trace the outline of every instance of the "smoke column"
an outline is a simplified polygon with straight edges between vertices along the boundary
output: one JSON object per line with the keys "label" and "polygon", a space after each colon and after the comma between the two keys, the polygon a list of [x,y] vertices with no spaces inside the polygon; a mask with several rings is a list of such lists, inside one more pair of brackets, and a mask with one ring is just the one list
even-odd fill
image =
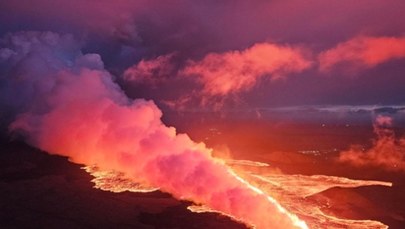
{"label": "smoke column", "polygon": [[349,149],[340,153],[338,161],[360,167],[366,166],[377,167],[390,171],[405,172],[405,137],[396,137],[393,127],[393,121],[391,117],[378,115],[373,125],[375,137],[372,141],[372,145],[370,149],[364,150],[362,146],[354,145]]}
{"label": "smoke column", "polygon": [[[13,90],[4,92],[14,110],[18,112],[9,128],[14,133],[22,134],[30,144],[52,154],[68,156],[72,162],[89,165],[95,164],[103,169],[111,169],[122,172],[134,180],[157,187],[179,199],[185,199],[231,215],[259,228],[307,228],[306,224],[280,206],[276,201],[238,176],[221,161],[213,158],[210,150],[201,143],[195,143],[185,134],[177,134],[175,128],[165,126],[161,120],[162,113],[153,102],[140,99],[133,100],[128,98],[114,81],[112,76],[104,69],[100,56],[96,54],[82,54],[73,38],[52,33],[24,32],[10,35],[4,40],[8,47],[0,49],[2,66],[8,66],[6,70],[2,69],[2,81],[12,86]],[[19,101],[17,105],[12,106],[14,101]]]}

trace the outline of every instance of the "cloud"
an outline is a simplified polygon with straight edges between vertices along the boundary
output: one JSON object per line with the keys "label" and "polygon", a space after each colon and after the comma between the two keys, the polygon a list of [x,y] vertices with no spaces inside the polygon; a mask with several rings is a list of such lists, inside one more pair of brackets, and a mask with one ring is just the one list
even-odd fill
{"label": "cloud", "polygon": [[[51,27],[55,25],[60,25],[59,29],[69,29],[73,32],[96,32],[103,35],[107,34],[119,38],[125,39],[129,38],[133,39],[137,39],[137,34],[134,30],[134,24],[131,22],[133,18],[132,15],[145,9],[144,5],[145,1],[140,0],[136,1],[124,0],[120,0],[113,3],[106,1],[83,1],[71,0],[73,1],[60,0],[56,2],[51,0],[38,0],[33,4],[28,0],[21,0],[20,2],[8,1],[2,1],[2,8],[7,9],[8,14],[0,15],[7,19],[14,17],[14,21],[9,23],[9,25],[16,25],[13,23],[24,21],[22,26],[45,27]],[[53,19],[53,23],[48,22]]]}
{"label": "cloud", "polygon": [[379,167],[391,171],[398,171],[405,172],[405,137],[397,138],[392,128],[392,120],[390,117],[378,115],[374,124],[374,132],[376,136],[370,149],[364,150],[362,146],[352,146],[349,150],[341,152],[339,156],[338,161],[360,167],[364,166]]}
{"label": "cloud", "polygon": [[[144,60],[129,68],[124,73],[124,79],[128,82],[138,85],[143,85],[151,87],[155,87],[159,84],[160,87],[176,88],[176,90],[182,90],[183,94],[174,99],[163,100],[163,103],[173,109],[183,109],[190,105],[196,105],[212,107],[217,110],[223,107],[225,99],[234,102],[238,102],[238,95],[244,92],[250,91],[257,83],[264,79],[273,80],[283,79],[290,74],[301,72],[311,67],[312,63],[309,59],[307,50],[299,47],[294,47],[272,43],[257,43],[252,46],[242,51],[236,50],[219,53],[210,53],[206,55],[199,61],[189,59],[185,62],[180,60],[181,63],[176,63],[174,54],[162,55],[154,59]],[[184,87],[180,89],[178,85],[183,83]]]}
{"label": "cloud", "polygon": [[174,78],[177,74],[173,60],[174,53],[170,54],[162,55],[154,59],[144,60],[144,59],[139,62],[131,67],[125,70],[123,77],[127,82],[131,82],[135,83],[144,84],[155,86],[156,84],[161,83],[165,81],[170,77]]}
{"label": "cloud", "polygon": [[251,47],[241,51],[230,51],[223,53],[211,53],[207,55],[200,61],[190,61],[187,66],[183,69],[182,73],[191,77],[197,77],[198,81],[203,85],[202,94],[210,96],[224,96],[229,94],[233,94],[249,90],[262,78],[268,78],[272,80],[280,79],[291,73],[297,73],[309,68],[312,64],[305,56],[304,52],[301,48],[285,46],[269,43],[257,43]]}
{"label": "cloud", "polygon": [[[27,32],[15,35],[25,41],[8,47],[18,57],[12,66],[13,70],[4,72],[3,79],[8,82],[16,82],[14,89],[18,92],[30,90],[37,96],[24,96],[25,104],[9,127],[14,134],[21,134],[32,145],[52,154],[68,156],[72,162],[89,165],[96,165],[104,170],[115,170],[124,173],[132,179],[153,186],[170,193],[176,198],[190,200],[198,204],[203,204],[211,208],[234,216],[249,224],[254,224],[260,228],[304,228],[303,223],[295,215],[291,215],[276,202],[263,193],[258,192],[234,173],[223,161],[212,157],[211,150],[202,143],[196,143],[185,134],[177,134],[175,128],[164,125],[161,120],[162,112],[153,102],[142,99],[129,99],[114,81],[112,75],[104,69],[100,57],[96,54],[83,54],[77,50],[65,53],[59,50],[64,50],[64,39],[60,35],[52,33]],[[20,95],[16,92],[10,99],[15,102]],[[24,67],[24,77],[19,77],[20,67]],[[46,39],[49,35],[53,39]]]}
{"label": "cloud", "polygon": [[[378,0],[374,1],[360,0],[355,3],[345,0],[334,0],[326,2],[318,0],[312,0],[308,2],[258,1],[251,3],[240,0],[230,2],[175,0],[170,4],[159,1],[131,0],[105,1],[53,0],[36,0],[34,5],[28,0],[15,1],[5,0],[0,2],[0,36],[8,32],[27,30],[55,31],[61,33],[71,33],[83,43],[84,52],[97,53],[102,57],[105,68],[120,78],[125,70],[142,60],[147,61],[153,58],[175,52],[179,57],[174,60],[175,65],[181,65],[186,58],[198,62],[209,53],[223,54],[230,50],[241,50],[255,43],[266,41],[279,41],[285,44],[301,44],[317,52],[365,31],[370,34],[387,34],[398,37],[405,28],[403,11],[405,4],[402,0]],[[348,100],[357,103],[380,103],[380,96],[375,96],[376,92],[365,87],[360,90],[351,90],[356,96],[340,96],[341,85],[345,83],[334,79],[329,81],[316,79],[320,72],[301,72],[304,77],[289,79],[282,83],[269,85],[270,89],[266,87],[257,87],[258,90],[243,94],[236,92],[231,94],[240,96],[243,101],[254,106],[325,103],[344,103]],[[154,98],[158,102],[165,100],[176,100],[175,96],[169,92],[164,94],[160,91],[177,91],[185,88],[198,91],[205,86],[197,84],[183,87],[174,85],[158,91],[149,90],[142,80],[144,90],[139,90],[138,85],[119,79],[120,83],[129,95],[136,97]],[[385,81],[388,85],[379,90],[383,96],[385,91],[380,91],[401,79],[402,69],[397,69],[399,64],[385,72],[391,77]],[[402,100],[398,92],[395,96],[383,97],[382,102],[394,104]],[[377,76],[382,68],[377,68],[371,73]],[[354,82],[354,87],[363,86],[363,82]],[[205,94],[205,98],[213,100],[212,96]],[[394,92],[402,90],[398,86]],[[296,91],[300,91],[300,96],[296,96]],[[233,102],[227,100],[226,105]],[[271,77],[261,77],[262,80]],[[380,81],[373,84],[380,85]],[[2,53],[7,57],[7,52]]]}
{"label": "cloud", "polygon": [[347,41],[340,43],[335,47],[319,54],[319,70],[323,72],[331,71],[334,68],[342,64],[348,64],[357,68],[371,68],[394,59],[405,58],[405,37],[390,37],[384,36],[380,37],[358,36]]}
{"label": "cloud", "polygon": [[[0,106],[5,107],[0,114],[0,119],[6,123],[13,119],[16,114],[30,109],[43,110],[45,106],[43,103],[45,94],[50,91],[55,83],[52,75],[59,71],[74,65],[76,57],[81,55],[78,41],[68,34],[63,35],[50,32],[40,32],[28,31],[26,32],[18,32],[13,34],[9,34],[3,37],[0,49],[0,84],[2,88],[0,91]],[[82,66],[86,60],[87,64],[92,64],[95,66],[100,65],[100,57],[96,54],[89,56],[83,56],[77,59]]]}

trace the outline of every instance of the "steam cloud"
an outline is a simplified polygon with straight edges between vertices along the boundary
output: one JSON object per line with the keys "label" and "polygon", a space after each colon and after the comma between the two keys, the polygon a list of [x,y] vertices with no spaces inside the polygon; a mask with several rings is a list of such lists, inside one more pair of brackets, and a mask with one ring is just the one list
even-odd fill
{"label": "steam cloud", "polygon": [[8,96],[20,96],[17,92],[29,92],[24,97],[25,102],[15,109],[21,112],[10,126],[11,131],[23,134],[30,144],[48,152],[67,156],[76,163],[88,164],[96,164],[103,169],[112,169],[123,172],[133,179],[152,186],[157,186],[177,198],[191,200],[237,217],[260,228],[288,228],[305,227],[302,222],[275,203],[270,201],[266,195],[259,193],[238,177],[222,162],[211,157],[211,150],[201,143],[195,143],[186,134],[176,134],[175,128],[165,126],[160,120],[162,113],[153,102],[140,99],[130,100],[112,80],[112,76],[103,68],[103,64],[98,54],[82,54],[79,47],[69,35],[63,36],[53,33],[22,32],[8,36],[7,43],[8,47],[1,49],[2,63],[11,67],[2,73],[3,80],[14,86],[15,91],[8,91]]}
{"label": "steam cloud", "polygon": [[319,56],[319,67],[320,71],[329,71],[336,66],[343,63],[348,63],[356,67],[365,68],[370,68],[393,59],[401,58],[405,57],[405,37],[378,37],[360,36],[350,39],[349,41],[343,42],[331,49],[324,51]]}
{"label": "steam cloud", "polygon": [[377,138],[373,140],[373,144],[371,148],[365,151],[363,151],[361,146],[353,146],[348,150],[340,153],[338,160],[342,162],[351,164],[355,166],[372,166],[381,167],[387,170],[394,171],[400,171],[405,172],[405,138],[397,138],[393,130],[391,129],[392,125],[392,119],[389,117],[379,115],[376,119],[374,126],[374,132]]}

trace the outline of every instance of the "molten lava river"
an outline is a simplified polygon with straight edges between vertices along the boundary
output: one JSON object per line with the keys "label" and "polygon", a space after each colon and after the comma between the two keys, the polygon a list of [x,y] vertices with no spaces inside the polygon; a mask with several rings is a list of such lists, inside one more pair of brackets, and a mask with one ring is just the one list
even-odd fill
{"label": "molten lava river", "polygon": [[[364,186],[378,185],[391,187],[392,183],[388,182],[364,180],[355,180],[342,177],[319,175],[289,175],[272,172],[269,165],[265,163],[243,160],[229,160],[225,162],[229,167],[230,171],[241,181],[252,187],[256,192],[265,194],[272,200],[281,205],[280,208],[284,211],[289,211],[292,215],[296,215],[307,223],[302,228],[342,228],[365,229],[379,229],[388,228],[388,226],[378,221],[368,220],[353,220],[340,218],[326,213],[331,207],[327,201],[317,201],[310,197],[324,191],[335,187],[348,188],[354,188]],[[93,176],[94,187],[105,191],[118,192],[151,192],[159,190],[159,187],[151,187],[135,182],[130,179],[126,178],[124,174],[113,171],[102,171],[96,166],[87,166],[83,168]],[[255,225],[250,225],[237,218],[227,214],[214,210],[202,205],[192,205],[187,208],[193,212],[199,213],[208,212],[213,212],[224,215],[238,222],[243,223],[250,228],[255,228]]]}

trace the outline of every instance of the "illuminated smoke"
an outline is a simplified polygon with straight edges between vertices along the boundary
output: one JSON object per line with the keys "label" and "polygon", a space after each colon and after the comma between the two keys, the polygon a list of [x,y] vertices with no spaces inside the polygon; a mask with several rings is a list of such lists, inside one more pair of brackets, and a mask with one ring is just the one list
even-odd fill
{"label": "illuminated smoke", "polygon": [[[12,54],[5,58],[14,69],[6,78],[18,91],[31,90],[30,94],[26,97],[27,101],[10,127],[11,131],[22,134],[30,144],[50,153],[68,156],[74,162],[89,165],[95,164],[102,169],[119,171],[136,181],[150,187],[159,187],[163,191],[171,193],[176,198],[190,200],[198,204],[203,204],[213,209],[233,216],[249,224],[253,224],[259,228],[306,228],[305,223],[283,208],[277,201],[239,177],[221,161],[213,158],[210,150],[201,143],[195,143],[185,134],[177,134],[175,128],[165,126],[161,120],[162,113],[153,102],[140,99],[130,100],[112,80],[112,76],[103,68],[103,63],[97,54],[81,54],[79,48],[68,56],[64,50],[65,39],[57,34],[30,32],[12,35],[8,41]],[[9,96],[19,96],[9,91]],[[22,65],[25,69],[18,71]]]}
{"label": "illuminated smoke", "polygon": [[340,153],[338,160],[356,166],[373,166],[380,167],[387,170],[394,171],[400,171],[405,172],[405,138],[397,138],[392,128],[392,120],[390,117],[382,116],[378,116],[374,124],[374,132],[376,136],[370,149],[364,150],[362,146],[353,146],[348,150]]}

